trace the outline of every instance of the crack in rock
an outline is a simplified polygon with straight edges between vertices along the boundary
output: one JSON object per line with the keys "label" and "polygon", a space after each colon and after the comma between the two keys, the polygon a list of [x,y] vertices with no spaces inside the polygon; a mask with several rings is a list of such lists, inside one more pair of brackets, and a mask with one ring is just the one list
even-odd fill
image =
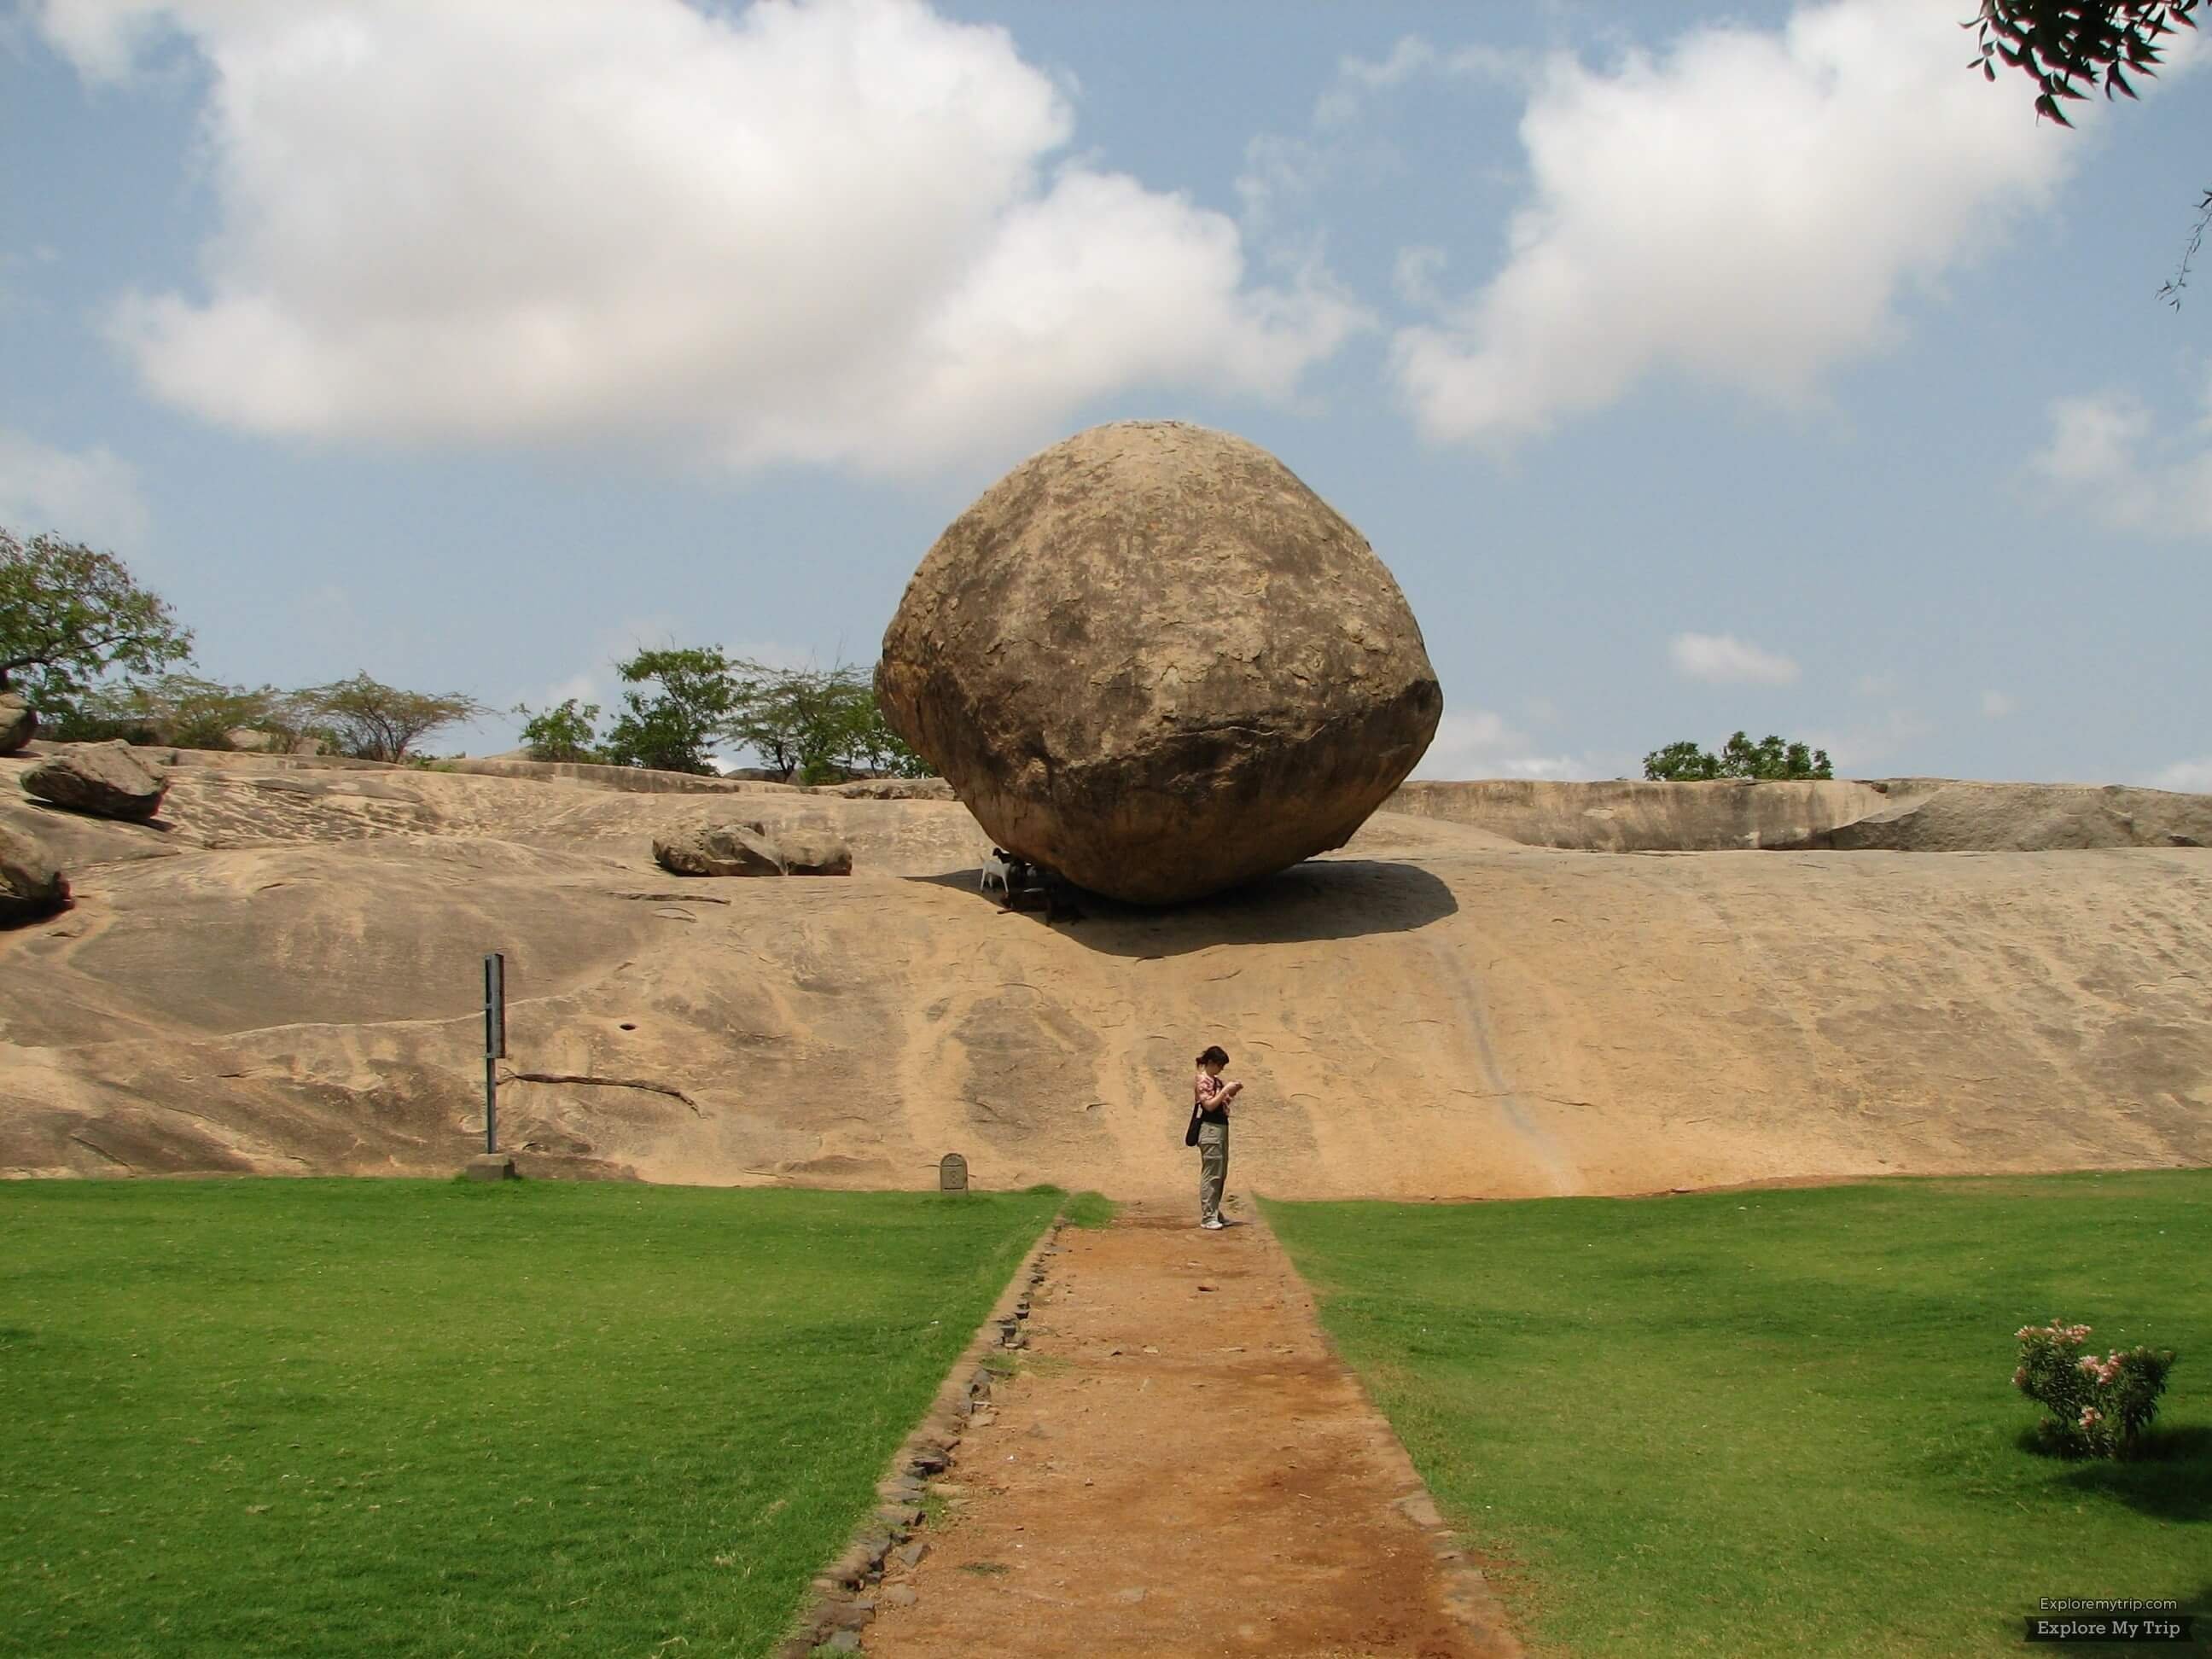
{"label": "crack in rock", "polygon": [[501,1081],[629,1088],[648,1091],[672,1097],[684,1103],[696,1115],[703,1115],[695,1100],[680,1089],[646,1079],[617,1078],[585,1074],[507,1072],[501,1074]]}

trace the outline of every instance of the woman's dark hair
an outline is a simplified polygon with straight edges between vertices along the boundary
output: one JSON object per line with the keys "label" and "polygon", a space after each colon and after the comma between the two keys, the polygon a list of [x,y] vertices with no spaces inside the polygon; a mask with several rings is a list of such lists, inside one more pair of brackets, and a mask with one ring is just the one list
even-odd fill
{"label": "woman's dark hair", "polygon": [[1225,1065],[1229,1062],[1229,1056],[1218,1045],[1207,1047],[1197,1058],[1197,1063],[1203,1065],[1210,1062]]}

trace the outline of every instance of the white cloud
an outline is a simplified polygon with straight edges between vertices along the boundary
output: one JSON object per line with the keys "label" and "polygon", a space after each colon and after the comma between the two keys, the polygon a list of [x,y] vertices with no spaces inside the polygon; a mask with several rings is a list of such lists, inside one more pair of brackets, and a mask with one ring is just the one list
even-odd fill
{"label": "white cloud", "polygon": [[[1421,36],[1408,34],[1397,40],[1385,59],[1369,60],[1349,55],[1339,61],[1336,92],[1387,90],[1424,75],[1494,82],[1511,82],[1530,79],[1539,68],[1536,61],[1525,53],[1477,43],[1442,52]],[[1327,94],[1316,108],[1316,121],[1340,106],[1329,104]]]}
{"label": "white cloud", "polygon": [[25,538],[46,531],[102,550],[131,552],[145,542],[149,517],[132,468],[102,445],[76,453],[43,444],[20,432],[0,428],[0,524]]}
{"label": "white cloud", "polygon": [[1686,632],[1674,635],[1669,642],[1669,657],[1676,671],[1686,678],[1716,684],[1790,684],[1798,680],[1800,670],[1795,661],[1731,636]]}
{"label": "white cloud", "polygon": [[1284,401],[1360,319],[1323,279],[1255,286],[1232,220],[1082,161],[1048,165],[1074,131],[1067,98],[1000,29],[949,21],[917,0],[801,0],[723,14],[672,0],[48,0],[44,31],[90,77],[125,76],[149,40],[179,32],[206,66],[208,166],[222,228],[202,251],[206,294],[132,294],[114,309],[111,331],[158,396],[216,422],[264,434],[408,441],[616,441],[739,467],[790,461],[904,471],[1038,440],[1089,398],[1153,386]]}
{"label": "white cloud", "polygon": [[1349,55],[1339,59],[1333,79],[1315,100],[1305,138],[1264,132],[1248,143],[1244,170],[1237,181],[1248,228],[1263,229],[1340,177],[1364,155],[1367,171],[1395,171],[1396,150],[1357,132],[1370,101],[1419,78],[1498,82],[1528,82],[1537,73],[1537,60],[1526,54],[1479,44],[1443,52],[1420,36],[1408,34],[1397,40],[1384,58],[1371,60]]}
{"label": "white cloud", "polygon": [[1447,712],[1441,720],[1435,738],[1413,775],[1415,778],[1455,781],[1484,778],[1585,778],[1599,775],[1585,759],[1570,755],[1545,756],[1528,752],[1528,739],[1495,711],[1478,710],[1467,713]]}
{"label": "white cloud", "polygon": [[1989,690],[1981,693],[1980,706],[1984,715],[1993,720],[2005,718],[2016,712],[2018,706],[2016,699],[2002,691]]}
{"label": "white cloud", "polygon": [[2203,758],[2177,762],[2161,769],[2150,781],[2152,787],[2177,792],[2212,793],[2212,755]]}
{"label": "white cloud", "polygon": [[1723,23],[1694,27],[1658,55],[1634,50],[1606,71],[1561,55],[1547,64],[1521,123],[1534,196],[1513,220],[1506,267],[1440,325],[1401,329],[1393,343],[1395,378],[1426,437],[1504,448],[1621,398],[1644,375],[1667,369],[1784,405],[1808,403],[1829,366],[1884,347],[1899,333],[1895,301],[1907,283],[1929,283],[1985,246],[2013,210],[2042,202],[2083,142],[2030,118],[2022,99],[1966,71],[1954,10],[1921,0],[1835,0],[1798,6],[1778,33]]}
{"label": "white cloud", "polygon": [[2064,489],[2094,515],[2122,527],[2157,535],[2181,537],[2212,535],[2212,447],[2202,447],[2202,435],[2160,437],[2149,409],[2130,393],[2110,391],[2087,396],[2055,399],[2049,404],[2051,441],[2030,460],[2031,470]]}

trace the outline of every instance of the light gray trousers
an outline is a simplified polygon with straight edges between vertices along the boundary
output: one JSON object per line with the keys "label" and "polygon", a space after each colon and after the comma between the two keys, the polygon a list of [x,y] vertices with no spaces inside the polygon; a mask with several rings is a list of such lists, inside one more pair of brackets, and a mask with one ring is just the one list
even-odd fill
{"label": "light gray trousers", "polygon": [[1229,1153],[1229,1133],[1227,1125],[1201,1124],[1199,1130],[1200,1175],[1200,1208],[1201,1223],[1217,1218],[1224,1189]]}

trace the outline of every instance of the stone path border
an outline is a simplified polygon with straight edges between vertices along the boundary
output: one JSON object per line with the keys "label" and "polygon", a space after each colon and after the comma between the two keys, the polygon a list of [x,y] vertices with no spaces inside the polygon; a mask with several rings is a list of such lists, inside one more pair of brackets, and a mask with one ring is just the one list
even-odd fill
{"label": "stone path border", "polygon": [[927,1484],[949,1512],[926,1553],[891,1557],[871,1594],[866,1632],[841,1632],[840,1649],[922,1659],[1021,1653],[1048,1659],[1279,1655],[1310,1659],[1517,1659],[1522,1650],[1490,1583],[1444,1523],[1395,1432],[1319,1328],[1312,1294],[1261,1218],[1211,1235],[1190,1225],[1187,1204],[1129,1200],[1109,1229],[1067,1234],[1031,1282],[1035,1315],[1015,1334],[1037,1357],[972,1416],[945,1471]]}
{"label": "stone path border", "polygon": [[860,1632],[873,1620],[876,1604],[871,1591],[882,1579],[886,1561],[896,1550],[908,1567],[918,1564],[929,1546],[912,1535],[923,1520],[922,1501],[929,1480],[945,1472],[974,1412],[990,1399],[994,1376],[984,1362],[990,1354],[1024,1348],[1033,1292],[1046,1277],[1042,1264],[1067,1222],[1064,1212],[1054,1217],[1017,1268],[993,1309],[949,1371],[921,1422],[890,1460],[888,1474],[876,1486],[879,1504],[857,1528],[845,1550],[812,1580],[811,1596],[787,1636],[773,1650],[776,1659],[807,1659],[820,1648],[843,1652],[860,1651]]}

